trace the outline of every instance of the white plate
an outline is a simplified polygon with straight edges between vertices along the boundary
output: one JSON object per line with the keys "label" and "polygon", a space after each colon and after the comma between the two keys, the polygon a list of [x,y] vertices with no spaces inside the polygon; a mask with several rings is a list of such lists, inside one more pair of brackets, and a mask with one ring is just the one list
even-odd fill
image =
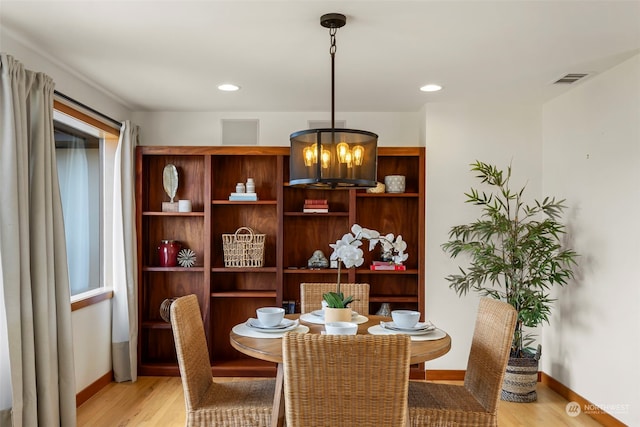
{"label": "white plate", "polygon": [[281,339],[285,333],[291,332],[298,333],[309,333],[309,327],[305,325],[298,325],[292,330],[267,330],[250,327],[245,322],[240,324],[235,325],[232,329],[233,332],[241,336],[256,338],[269,339]]}
{"label": "white plate", "polygon": [[253,318],[249,318],[246,324],[250,329],[259,330],[263,332],[284,332],[289,331],[295,329],[298,325],[298,320],[285,319],[278,325],[274,327],[269,327],[262,325],[258,319]]}
{"label": "white plate", "polygon": [[420,341],[435,340],[440,339],[446,337],[446,333],[443,331],[437,328],[431,330],[414,332],[406,331],[400,331],[396,330],[386,329],[379,325],[375,325],[368,328],[368,333],[374,335],[387,335],[402,334],[411,336],[411,339],[415,341]]}
{"label": "white plate", "polygon": [[[324,320],[324,311],[322,310],[316,310],[311,312],[312,315],[319,317]],[[352,320],[358,318],[359,314],[357,312],[353,311],[352,312]]]}
{"label": "white plate", "polygon": [[[434,327],[426,328],[414,330],[403,329],[391,328],[387,325],[392,322],[381,322],[380,327],[385,330],[387,330],[392,333],[403,334],[415,336],[424,335],[429,334],[437,329]],[[385,325],[382,323],[388,323]]]}
{"label": "white plate", "polygon": [[436,328],[430,321],[424,322],[419,322],[411,328],[402,327],[398,326],[392,321],[386,322],[381,320],[380,324],[382,328],[398,331],[407,332],[411,332],[430,331]]}

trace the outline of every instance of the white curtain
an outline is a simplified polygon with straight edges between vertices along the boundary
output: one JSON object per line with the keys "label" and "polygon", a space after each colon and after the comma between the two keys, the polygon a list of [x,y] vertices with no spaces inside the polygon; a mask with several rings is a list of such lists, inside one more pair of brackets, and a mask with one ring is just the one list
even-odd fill
{"label": "white curtain", "polygon": [[137,341],[138,337],[137,294],[137,260],[135,218],[135,150],[138,139],[138,127],[133,125],[129,121],[125,121],[122,126],[118,145],[115,156],[114,173],[113,216],[113,282],[114,296],[112,302],[113,311],[112,316],[112,353],[114,377],[117,382],[132,380],[137,381]]}
{"label": "white curtain", "polygon": [[87,289],[87,284],[91,282],[90,268],[91,262],[90,230],[90,219],[88,215],[92,201],[89,196],[96,196],[89,191],[87,154],[84,145],[74,140],[69,143],[68,149],[57,151],[57,161],[63,211],[66,224],[73,224],[73,227],[67,227],[65,231],[65,239],[67,243],[67,258],[73,261],[69,266],[69,275],[71,294],[74,295]]}
{"label": "white curtain", "polygon": [[[4,314],[6,325],[4,329],[0,320],[0,349],[8,348],[8,363],[1,363],[0,400],[0,425],[5,426],[76,426],[74,368],[69,285],[64,228],[55,157],[55,144],[53,130],[53,80],[44,74],[25,70],[22,64],[7,54],[0,54],[0,179],[2,196],[0,204],[0,283],[2,308],[0,314]],[[10,400],[7,396],[7,377],[10,378]]]}

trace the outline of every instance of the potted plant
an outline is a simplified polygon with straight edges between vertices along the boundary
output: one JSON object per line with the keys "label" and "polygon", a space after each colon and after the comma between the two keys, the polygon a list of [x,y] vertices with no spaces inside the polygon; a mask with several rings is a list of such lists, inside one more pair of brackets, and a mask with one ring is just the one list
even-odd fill
{"label": "potted plant", "polygon": [[514,332],[509,362],[503,385],[502,400],[525,402],[537,400],[536,387],[540,346],[535,350],[530,347],[534,342],[534,336],[523,331],[523,327],[535,327],[547,321],[554,299],[550,298],[549,291],[553,285],[564,286],[573,276],[572,268],[576,265],[577,252],[563,247],[561,240],[565,233],[565,227],[559,220],[565,208],[564,201],[546,197],[542,202],[536,200],[530,205],[524,203],[523,196],[526,185],[517,191],[510,190],[511,166],[504,172],[491,165],[477,161],[470,166],[484,185],[490,186],[493,191],[487,193],[472,188],[465,202],[479,206],[482,211],[480,218],[469,224],[453,226],[449,233],[449,241],[441,246],[453,259],[462,254],[469,257],[469,266],[465,268],[459,267],[459,272],[445,278],[460,297],[470,291],[508,302],[518,311],[518,319]]}
{"label": "potted plant", "polygon": [[382,236],[378,231],[364,228],[355,223],[351,228],[351,232],[346,234],[334,244],[329,244],[333,251],[329,259],[337,261],[338,269],[336,291],[325,293],[323,297],[329,311],[325,313],[325,321],[334,320],[351,320],[351,309],[347,306],[354,300],[352,296],[344,296],[340,289],[341,267],[342,263],[348,268],[361,266],[364,262],[364,252],[360,247],[363,239],[369,240],[369,251],[373,250],[379,242],[384,253],[391,253],[390,263],[401,264],[409,257],[405,252],[407,245],[401,235],[395,236],[391,233]]}

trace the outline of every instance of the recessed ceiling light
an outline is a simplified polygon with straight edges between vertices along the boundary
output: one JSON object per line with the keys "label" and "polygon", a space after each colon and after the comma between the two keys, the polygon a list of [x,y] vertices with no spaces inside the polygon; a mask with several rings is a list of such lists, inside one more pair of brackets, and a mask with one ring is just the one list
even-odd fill
{"label": "recessed ceiling light", "polygon": [[442,89],[442,86],[435,84],[428,84],[426,85],[421,87],[420,90],[424,92],[434,92],[438,91]]}
{"label": "recessed ceiling light", "polygon": [[218,86],[218,89],[222,91],[236,91],[240,89],[240,87],[236,85],[227,83],[228,84],[222,84]]}

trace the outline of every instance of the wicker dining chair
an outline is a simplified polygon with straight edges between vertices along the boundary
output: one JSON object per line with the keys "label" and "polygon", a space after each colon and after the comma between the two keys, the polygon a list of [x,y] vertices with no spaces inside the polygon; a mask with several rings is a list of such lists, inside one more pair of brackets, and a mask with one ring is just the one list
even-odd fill
{"label": "wicker dining chair", "polygon": [[186,410],[186,426],[265,427],[270,426],[275,389],[275,379],[228,382],[214,382],[211,373],[210,360],[198,301],[195,294],[177,298],[171,305],[170,317],[184,393]]}
{"label": "wicker dining chair", "polygon": [[410,338],[405,335],[335,335],[301,334],[289,332],[283,338],[283,353],[285,416],[287,427],[313,427],[320,426],[343,427],[408,427],[407,396],[410,364]]}
{"label": "wicker dining chair", "polygon": [[[323,298],[323,294],[332,291],[336,290],[337,283],[300,283],[300,289],[301,313],[308,313],[322,308],[321,302]],[[349,305],[353,310],[360,314],[365,315],[369,315],[369,299],[370,285],[367,283],[341,283],[340,287],[345,296],[353,295],[355,300]]]}
{"label": "wicker dining chair", "polygon": [[517,317],[517,312],[510,304],[483,296],[480,301],[463,385],[456,385],[411,381],[409,385],[409,410],[412,427],[425,426],[497,426],[497,407],[510,350]]}

